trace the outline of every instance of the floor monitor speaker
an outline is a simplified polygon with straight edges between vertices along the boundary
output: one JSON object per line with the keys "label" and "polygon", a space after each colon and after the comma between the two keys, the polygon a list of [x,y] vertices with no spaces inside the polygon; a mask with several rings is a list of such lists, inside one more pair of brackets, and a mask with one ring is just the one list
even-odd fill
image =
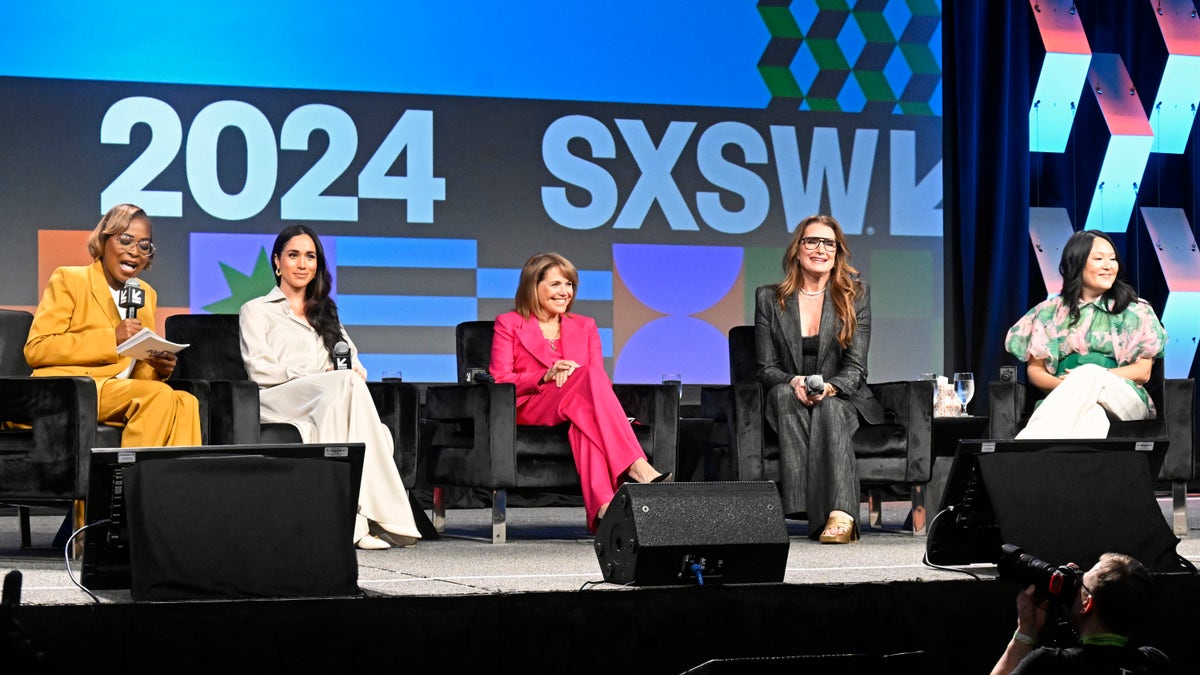
{"label": "floor monitor speaker", "polygon": [[133,600],[164,600],[358,595],[356,553],[352,541],[364,446],[358,444],[303,444],[96,449],[91,456],[83,567],[85,586],[94,589],[129,588]]}
{"label": "floor monitor speaker", "polygon": [[751,482],[658,483],[645,484],[625,483],[616,494],[600,524],[594,545],[604,579],[611,583],[637,585],[782,582],[786,566],[789,541],[778,490],[771,481]]}
{"label": "floor monitor speaker", "polygon": [[941,507],[927,539],[927,559],[934,564],[963,564],[975,562],[998,562],[1002,544],[1018,546],[1041,560],[1056,565],[1072,562],[1089,569],[1105,551],[1123,553],[1137,558],[1151,571],[1167,572],[1187,570],[1176,550],[1179,539],[1173,535],[1156,500],[1152,466],[1165,442],[1111,439],[1060,441],[999,441],[983,439],[961,441]]}

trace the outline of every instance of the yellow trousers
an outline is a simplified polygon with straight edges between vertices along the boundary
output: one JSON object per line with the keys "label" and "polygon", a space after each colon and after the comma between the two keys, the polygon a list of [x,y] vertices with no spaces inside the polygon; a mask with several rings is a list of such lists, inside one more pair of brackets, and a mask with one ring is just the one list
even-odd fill
{"label": "yellow trousers", "polygon": [[128,447],[198,446],[202,443],[198,401],[190,393],[174,390],[166,383],[152,380],[112,378],[105,382],[99,393],[98,419],[100,423],[124,427],[121,446]]}

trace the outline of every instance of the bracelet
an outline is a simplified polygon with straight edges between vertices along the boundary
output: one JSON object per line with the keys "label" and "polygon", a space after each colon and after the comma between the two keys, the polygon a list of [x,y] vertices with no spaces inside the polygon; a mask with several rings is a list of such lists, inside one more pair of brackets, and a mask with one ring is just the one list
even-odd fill
{"label": "bracelet", "polygon": [[1030,647],[1037,647],[1039,643],[1037,639],[1021,632],[1018,630],[1013,633],[1013,640],[1024,644]]}

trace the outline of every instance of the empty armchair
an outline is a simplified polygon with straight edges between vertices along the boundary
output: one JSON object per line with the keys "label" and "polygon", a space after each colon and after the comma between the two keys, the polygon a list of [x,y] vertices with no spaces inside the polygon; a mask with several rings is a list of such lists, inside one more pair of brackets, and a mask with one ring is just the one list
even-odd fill
{"label": "empty armchair", "polygon": [[[1113,438],[1166,438],[1169,442],[1156,479],[1171,486],[1173,512],[1171,518],[1175,536],[1187,536],[1189,528],[1187,518],[1187,482],[1194,478],[1195,450],[1195,421],[1194,416],[1195,382],[1191,379],[1165,379],[1162,359],[1155,359],[1146,389],[1157,409],[1157,416],[1152,419],[1129,421],[1111,421],[1108,437]],[[999,439],[1012,439],[1027,424],[1037,402],[1044,397],[1044,393],[1031,384],[1017,378],[1005,381],[994,381],[989,384],[989,436]]]}
{"label": "empty armchair", "polygon": [[[456,329],[456,352],[459,377],[471,384],[433,385],[426,388],[424,414],[432,433],[422,458],[424,480],[434,488],[434,523],[440,530],[444,525],[444,503],[441,498],[441,486],[457,486],[489,489],[492,494],[492,541],[500,544],[506,540],[506,489],[581,491],[567,432],[570,425],[542,426],[516,425],[516,390],[513,384],[497,384],[486,375],[493,341],[493,321],[460,322]],[[616,384],[613,389],[627,414],[633,421],[633,430],[649,461],[661,472],[675,472],[679,401],[677,388],[667,385]],[[468,379],[473,372],[485,374]]]}
{"label": "empty armchair", "polygon": [[[859,484],[867,491],[871,526],[879,526],[882,486],[901,485],[911,490],[913,533],[925,534],[924,486],[931,478],[933,381],[902,381],[867,384],[885,411],[885,423],[873,425],[862,420],[853,440]],[[757,379],[754,325],[734,326],[729,332],[730,386],[702,387],[700,415],[715,422],[713,454],[724,479],[744,481],[779,480],[779,447],[777,438],[764,416],[764,391]]]}

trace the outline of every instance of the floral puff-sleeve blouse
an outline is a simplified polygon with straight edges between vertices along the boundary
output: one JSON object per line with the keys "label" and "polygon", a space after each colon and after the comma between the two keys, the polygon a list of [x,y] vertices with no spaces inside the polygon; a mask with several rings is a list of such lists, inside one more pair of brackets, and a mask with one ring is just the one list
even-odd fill
{"label": "floral puff-sleeve blouse", "polygon": [[[1047,370],[1058,377],[1064,360],[1068,360],[1068,366],[1077,359],[1068,359],[1073,353],[1086,362],[1099,362],[1103,356],[1116,362],[1116,366],[1128,365],[1142,358],[1157,358],[1162,355],[1167,337],[1166,332],[1151,306],[1142,299],[1134,300],[1121,314],[1112,314],[1096,301],[1080,304],[1079,320],[1071,326],[1068,308],[1057,295],[1034,306],[1008,332],[1005,342],[1006,350],[1024,363],[1031,358],[1044,360]],[[1154,405],[1143,386],[1127,379],[1128,383],[1149,408],[1153,417],[1156,413]]]}

